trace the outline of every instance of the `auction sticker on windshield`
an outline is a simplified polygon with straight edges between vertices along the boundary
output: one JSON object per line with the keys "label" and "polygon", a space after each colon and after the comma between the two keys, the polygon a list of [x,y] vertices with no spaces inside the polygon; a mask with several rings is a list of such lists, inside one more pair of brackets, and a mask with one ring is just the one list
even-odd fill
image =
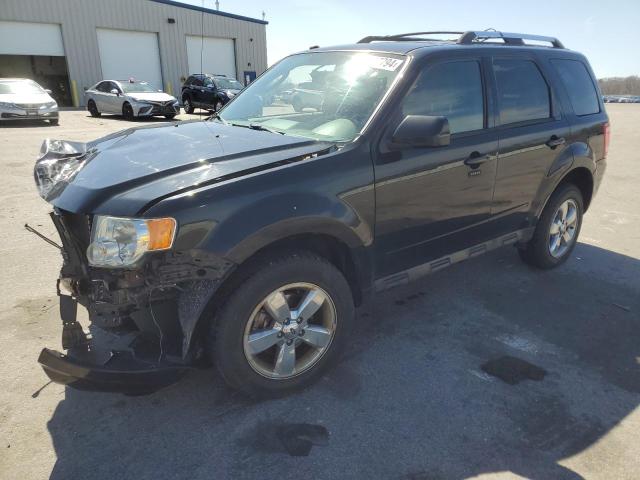
{"label": "auction sticker on windshield", "polygon": [[371,68],[385,70],[390,71],[394,71],[402,64],[403,60],[391,57],[371,56],[369,62]]}

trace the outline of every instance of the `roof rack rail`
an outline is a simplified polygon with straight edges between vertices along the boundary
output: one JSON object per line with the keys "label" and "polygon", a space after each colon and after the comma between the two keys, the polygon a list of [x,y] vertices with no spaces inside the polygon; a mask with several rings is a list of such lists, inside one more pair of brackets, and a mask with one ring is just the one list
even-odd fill
{"label": "roof rack rail", "polygon": [[417,38],[415,37],[427,35],[458,35],[457,44],[466,44],[479,43],[491,39],[502,39],[506,45],[525,45],[524,40],[530,40],[550,43],[553,47],[563,49],[565,48],[561,41],[554,37],[550,37],[530,34],[509,33],[492,30],[486,31],[469,31],[465,32],[453,31],[440,31],[418,32],[381,36],[368,36],[361,39],[356,43],[370,43],[374,41],[444,41],[446,40],[435,38]]}
{"label": "roof rack rail", "polygon": [[431,31],[427,32],[417,32],[400,34],[381,36],[368,36],[361,39],[356,43],[370,43],[374,41],[415,41],[419,40],[422,41],[426,40],[437,41],[442,41],[442,39],[436,39],[414,38],[419,35],[462,35],[466,32],[454,31]]}
{"label": "roof rack rail", "polygon": [[524,40],[530,40],[550,43],[553,47],[563,49],[565,48],[561,41],[554,37],[550,37],[537,35],[516,33],[511,33],[489,30],[491,31],[468,31],[461,35],[457,42],[459,44],[470,44],[476,42],[481,42],[490,39],[502,39],[506,45],[525,45]]}

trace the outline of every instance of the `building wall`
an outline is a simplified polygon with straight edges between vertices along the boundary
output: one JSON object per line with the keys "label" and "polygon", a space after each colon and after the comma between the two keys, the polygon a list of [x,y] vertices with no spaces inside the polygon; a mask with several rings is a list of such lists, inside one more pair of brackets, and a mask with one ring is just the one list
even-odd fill
{"label": "building wall", "polygon": [[[181,78],[189,75],[187,62],[186,35],[201,35],[234,39],[235,44],[237,79],[242,80],[244,70],[255,70],[259,76],[267,67],[266,40],[266,23],[244,20],[160,3],[150,0],[0,0],[0,20],[51,23],[60,24],[72,91],[78,103],[84,105],[83,90],[102,79],[96,28],[107,28],[153,32],[158,32],[162,76],[165,90],[179,96]],[[175,18],[175,24],[169,24],[167,18]]]}

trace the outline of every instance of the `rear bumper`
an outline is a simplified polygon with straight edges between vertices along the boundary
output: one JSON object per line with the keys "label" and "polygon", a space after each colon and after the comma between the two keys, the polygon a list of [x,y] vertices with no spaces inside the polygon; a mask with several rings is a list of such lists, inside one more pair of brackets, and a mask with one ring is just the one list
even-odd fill
{"label": "rear bumper", "polygon": [[131,395],[144,395],[149,394],[177,382],[186,374],[190,367],[169,365],[162,365],[143,362],[132,357],[124,358],[111,354],[106,362],[102,364],[95,363],[90,352],[86,352],[86,358],[82,358],[63,354],[56,351],[44,348],[39,355],[38,361],[49,378],[54,382],[83,390],[121,393]]}
{"label": "rear bumper", "polygon": [[593,193],[592,197],[594,197],[598,191],[604,177],[607,165],[606,158],[604,158],[596,162],[596,168],[594,172],[594,182]]}

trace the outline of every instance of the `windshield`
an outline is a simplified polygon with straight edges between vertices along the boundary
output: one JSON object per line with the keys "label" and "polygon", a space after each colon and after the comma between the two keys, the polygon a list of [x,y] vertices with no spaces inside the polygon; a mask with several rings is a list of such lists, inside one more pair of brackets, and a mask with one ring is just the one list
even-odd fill
{"label": "windshield", "polygon": [[218,89],[222,89],[239,90],[243,88],[243,85],[238,81],[234,79],[228,78],[215,78],[214,81]]}
{"label": "windshield", "polygon": [[230,123],[245,126],[260,126],[283,133],[316,139],[340,142],[352,141],[360,132],[399,72],[405,58],[397,55],[348,52],[311,52],[291,56],[284,59],[251,84],[232,102],[221,111],[220,118]]}
{"label": "windshield", "polygon": [[129,82],[121,82],[120,84],[122,88],[125,93],[155,92],[158,91],[149,84],[145,82],[137,82],[133,83]]}
{"label": "windshield", "polygon": [[5,81],[0,83],[0,94],[38,94],[45,93],[43,89],[39,85],[34,82],[30,81]]}

